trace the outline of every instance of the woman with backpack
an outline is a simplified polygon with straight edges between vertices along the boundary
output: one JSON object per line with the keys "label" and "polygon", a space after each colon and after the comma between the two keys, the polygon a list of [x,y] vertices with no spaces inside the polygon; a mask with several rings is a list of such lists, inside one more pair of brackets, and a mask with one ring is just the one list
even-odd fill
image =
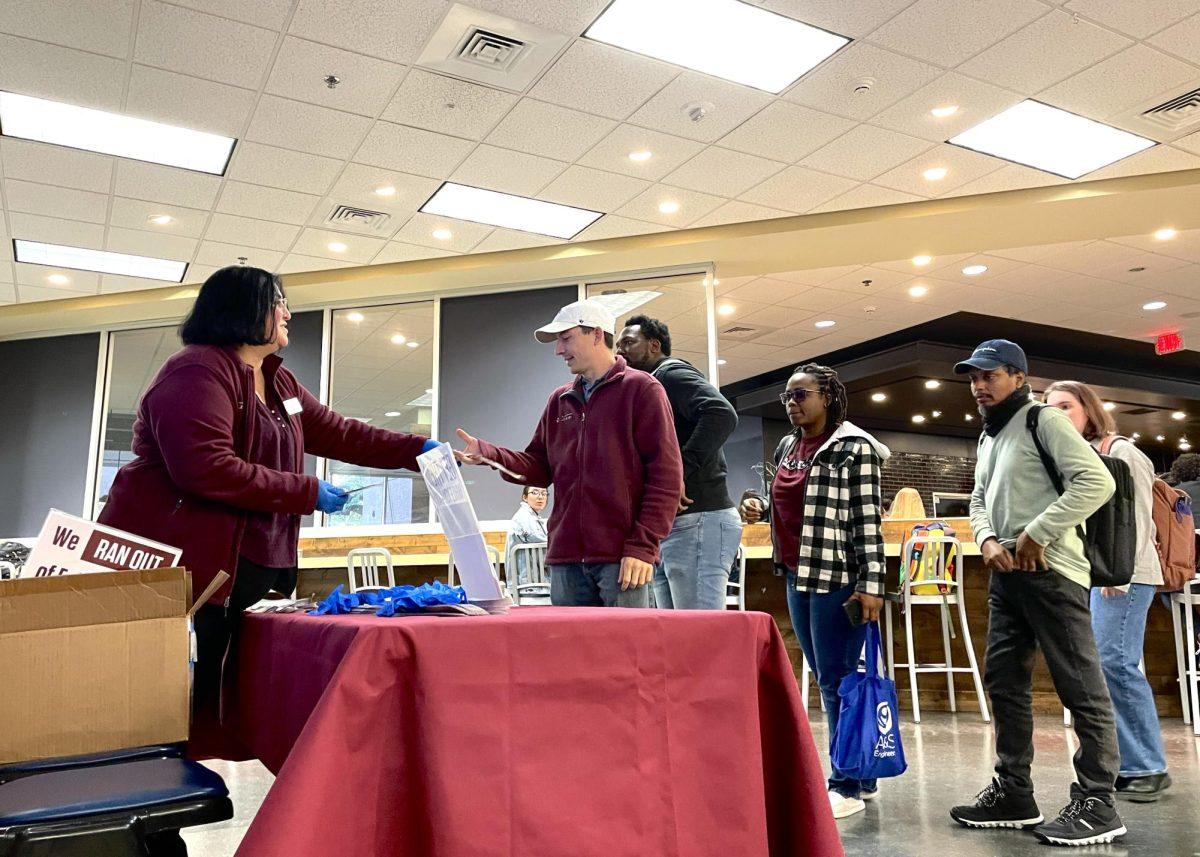
{"label": "woman with backpack", "polygon": [[1134,482],[1134,512],[1137,536],[1133,577],[1129,586],[1091,589],[1092,625],[1115,715],[1120,758],[1116,795],[1138,802],[1154,802],[1171,785],[1152,688],[1141,670],[1147,614],[1159,585],[1165,582],[1156,546],[1156,531],[1153,518],[1154,470],[1152,462],[1133,442],[1117,434],[1115,422],[1094,390],[1077,381],[1058,381],[1046,388],[1045,403],[1063,410],[1077,430],[1101,453],[1120,460],[1128,466]]}
{"label": "woman with backpack", "polygon": [[[805,657],[815,673],[825,706],[831,749],[839,717],[841,680],[857,670],[868,622],[878,621],[883,605],[885,559],[881,523],[881,464],[891,455],[887,447],[846,420],[847,395],[834,369],[806,363],[795,370],[780,397],[793,429],[778,445],[774,457],[777,468],[766,499],[747,491],[738,508],[745,523],[770,520],[776,574],[786,575],[788,607],[795,632]],[[834,818],[842,818],[860,812],[878,792],[875,780],[860,780],[834,768],[827,784]]]}

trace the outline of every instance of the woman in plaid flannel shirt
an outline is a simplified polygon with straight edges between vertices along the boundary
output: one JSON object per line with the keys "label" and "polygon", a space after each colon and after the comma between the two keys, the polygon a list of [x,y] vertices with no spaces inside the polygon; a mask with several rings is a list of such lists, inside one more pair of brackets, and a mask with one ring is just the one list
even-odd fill
{"label": "woman in plaid flannel shirt", "polygon": [[[886,446],[846,420],[847,393],[834,370],[814,363],[797,367],[780,397],[794,430],[781,441],[775,452],[776,471],[768,501],[747,491],[739,508],[746,523],[770,520],[776,573],[786,575],[789,612],[802,652],[815,673],[825,705],[831,747],[837,724],[840,704],[838,689],[842,679],[856,669],[865,638],[866,622],[878,620],[883,604],[885,562],[881,526],[881,464],[891,454]],[[875,780],[861,781],[834,769],[828,782],[831,806],[836,819],[864,810],[864,800],[878,795]],[[852,601],[864,620],[853,625],[846,610]]]}

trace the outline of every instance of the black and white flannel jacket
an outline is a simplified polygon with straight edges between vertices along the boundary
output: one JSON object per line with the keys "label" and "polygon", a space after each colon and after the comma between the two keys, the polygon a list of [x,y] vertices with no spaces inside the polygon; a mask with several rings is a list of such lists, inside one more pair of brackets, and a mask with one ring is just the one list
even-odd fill
{"label": "black and white flannel jacket", "polygon": [[[886,446],[849,422],[843,422],[813,456],[805,486],[805,516],[799,544],[799,555],[795,586],[798,591],[829,592],[853,584],[856,590],[878,596],[884,595],[885,558],[881,522],[881,465],[891,454]],[[797,434],[793,432],[784,437],[775,451],[776,467],[788,466],[788,457],[796,447]],[[777,574],[787,571],[775,556]],[[764,498],[767,508],[766,519],[769,520],[769,498]]]}

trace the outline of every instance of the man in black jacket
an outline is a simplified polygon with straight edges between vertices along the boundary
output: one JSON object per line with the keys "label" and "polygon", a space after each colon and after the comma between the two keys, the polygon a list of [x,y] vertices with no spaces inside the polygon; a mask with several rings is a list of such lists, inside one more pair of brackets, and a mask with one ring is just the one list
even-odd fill
{"label": "man in black jacket", "polygon": [[671,339],[667,324],[640,314],[628,320],[617,342],[617,351],[631,367],[650,373],[664,386],[673,412],[674,424],[683,458],[685,489],[672,530],[661,546],[662,559],[655,570],[653,585],[656,607],[679,609],[724,609],[730,569],[740,542],[742,524],[726,485],[727,467],[722,447],[737,425],[736,411],[703,374],[687,361],[671,357]]}

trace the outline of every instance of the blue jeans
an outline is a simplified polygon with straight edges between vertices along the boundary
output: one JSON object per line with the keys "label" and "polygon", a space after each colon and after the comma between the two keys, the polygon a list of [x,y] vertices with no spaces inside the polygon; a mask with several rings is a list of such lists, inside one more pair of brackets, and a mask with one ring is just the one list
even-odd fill
{"label": "blue jeans", "polygon": [[701,609],[724,610],[730,572],[740,541],[742,526],[740,517],[735,508],[679,515],[670,532],[661,545],[662,559],[656,567],[652,585],[656,607],[664,609]]}
{"label": "blue jeans", "polygon": [[549,566],[551,586],[551,604],[556,606],[649,607],[649,584],[621,591],[619,583],[620,563],[573,563],[569,564],[554,564]]}
{"label": "blue jeans", "polygon": [[1146,678],[1138,668],[1142,657],[1148,609],[1154,598],[1156,587],[1148,584],[1132,584],[1128,592],[1105,597],[1097,587],[1091,590],[1092,625],[1103,671],[1113,704],[1120,757],[1119,775],[1130,777],[1163,773],[1168,769],[1152,690]]}
{"label": "blue jeans", "polygon": [[[787,573],[787,601],[793,627],[803,652],[816,678],[825,705],[830,747],[832,748],[840,711],[839,687],[842,679],[856,671],[866,635],[866,625],[852,626],[842,606],[854,592],[853,585],[829,592],[800,592],[795,589],[795,573]],[[828,788],[846,797],[857,798],[862,791],[873,791],[876,787],[876,780],[858,780],[834,768],[828,781]]]}

